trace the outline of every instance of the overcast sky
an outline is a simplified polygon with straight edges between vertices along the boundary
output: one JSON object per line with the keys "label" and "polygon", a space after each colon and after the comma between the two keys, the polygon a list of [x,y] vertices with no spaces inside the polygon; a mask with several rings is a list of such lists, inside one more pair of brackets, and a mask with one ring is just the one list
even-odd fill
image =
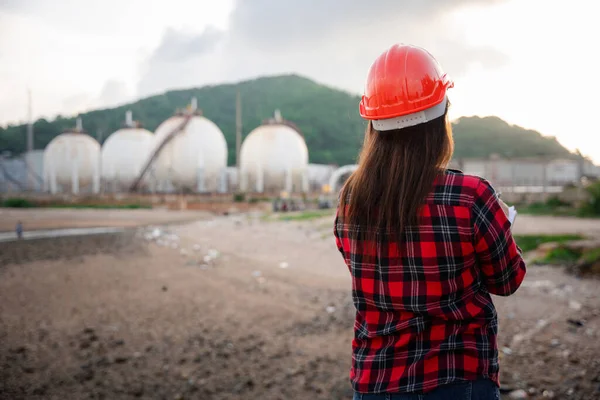
{"label": "overcast sky", "polygon": [[69,115],[95,108],[114,106],[170,89],[236,81],[259,76],[294,72],[328,85],[360,94],[369,65],[381,51],[396,42],[414,43],[430,50],[457,83],[451,93],[452,117],[467,115],[496,115],[508,121],[553,136],[570,149],[579,148],[600,163],[600,130],[595,120],[600,82],[595,69],[598,64],[598,40],[600,33],[595,2],[583,0],[564,2],[540,0],[243,0],[0,0],[0,125],[23,121],[27,114],[27,87],[33,91],[34,116],[53,117],[57,114]]}

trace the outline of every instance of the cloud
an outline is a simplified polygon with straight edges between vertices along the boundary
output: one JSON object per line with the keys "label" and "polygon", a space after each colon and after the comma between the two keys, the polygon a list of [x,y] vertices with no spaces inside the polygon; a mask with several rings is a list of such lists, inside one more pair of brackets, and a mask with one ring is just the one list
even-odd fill
{"label": "cloud", "polygon": [[202,33],[198,34],[170,29],[165,32],[159,45],[150,55],[142,66],[142,76],[138,84],[138,95],[143,96],[160,92],[168,88],[187,87],[224,79],[221,73],[220,62],[227,58],[219,53],[220,46],[226,38],[226,34],[212,27],[208,27]]}
{"label": "cloud", "polygon": [[86,93],[77,93],[69,96],[63,100],[63,105],[62,109],[66,115],[71,115],[79,113],[88,110],[93,103],[93,97]]}
{"label": "cloud", "polygon": [[74,0],[56,0],[52,1],[42,0],[0,0],[0,11],[31,18],[41,23],[51,26],[57,26],[61,29],[76,34],[89,34],[118,35],[126,32],[132,20],[130,16],[135,15],[143,5],[142,0],[130,0],[126,1],[114,0],[88,0],[84,1]]}
{"label": "cloud", "polygon": [[159,46],[152,55],[152,62],[178,62],[185,61],[198,56],[212,51],[224,36],[224,32],[208,26],[201,34],[197,35],[182,32],[169,28],[165,33]]}
{"label": "cloud", "polygon": [[[258,45],[284,47],[296,42],[320,40],[335,31],[343,31],[353,38],[358,31],[364,42],[370,36],[391,35],[405,31],[407,27],[429,22],[435,22],[437,17],[462,6],[473,5],[488,5],[498,1],[482,0],[372,0],[368,2],[361,0],[305,0],[301,2],[284,2],[277,0],[256,0],[252,1],[238,1],[231,18],[231,26],[232,34]],[[435,25],[427,28],[435,30]]]}
{"label": "cloud", "polygon": [[105,82],[99,94],[95,95],[85,92],[73,94],[65,98],[62,103],[62,110],[67,115],[73,115],[95,109],[112,107],[120,105],[132,100],[132,96],[126,84],[119,80],[111,79]]}
{"label": "cloud", "polygon": [[406,0],[402,1],[392,0],[307,0],[300,2],[285,2],[278,0],[238,0],[231,14],[228,29],[222,32],[210,27],[200,34],[167,29],[160,44],[144,63],[137,95],[146,95],[174,87],[197,86],[209,83],[238,80],[263,75],[296,72],[344,89],[359,92],[371,61],[392,43],[403,42],[423,46],[432,52],[451,75],[457,77],[467,72],[470,65],[477,63],[486,68],[498,67],[507,62],[507,56],[490,47],[475,47],[468,45],[463,33],[448,22],[449,16],[463,7],[492,5],[503,0]]}
{"label": "cloud", "polygon": [[440,41],[436,48],[435,56],[440,62],[444,69],[449,72],[453,76],[461,76],[468,71],[469,65],[477,64],[484,68],[492,69],[506,65],[510,58],[505,54],[490,47],[480,46],[466,46],[459,42],[453,41]]}
{"label": "cloud", "polygon": [[9,11],[13,12],[17,11],[21,11],[25,8],[23,2],[19,0],[0,0],[0,10],[5,11]]}
{"label": "cloud", "polygon": [[95,100],[96,105],[100,107],[106,107],[113,106],[125,103],[131,99],[131,94],[125,82],[113,79],[106,81],[100,93],[100,94]]}

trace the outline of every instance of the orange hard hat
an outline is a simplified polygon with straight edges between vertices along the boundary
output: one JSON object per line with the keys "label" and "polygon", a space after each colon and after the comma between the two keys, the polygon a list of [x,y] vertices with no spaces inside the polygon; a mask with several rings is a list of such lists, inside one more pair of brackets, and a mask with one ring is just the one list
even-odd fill
{"label": "orange hard hat", "polygon": [[378,130],[389,130],[398,129],[423,123],[442,116],[445,112],[447,100],[446,95],[447,89],[453,87],[453,83],[432,55],[423,48],[410,45],[396,44],[381,54],[370,67],[365,88],[364,94],[360,103],[360,114],[363,118],[373,121],[373,127]]}

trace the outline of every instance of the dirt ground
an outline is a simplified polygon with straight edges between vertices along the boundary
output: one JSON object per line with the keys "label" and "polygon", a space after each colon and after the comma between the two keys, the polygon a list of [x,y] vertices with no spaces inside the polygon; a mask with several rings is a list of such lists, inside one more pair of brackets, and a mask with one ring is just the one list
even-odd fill
{"label": "dirt ground", "polygon": [[[126,233],[0,244],[0,251],[7,262],[0,269],[0,399],[248,399],[350,399],[352,394],[348,380],[353,317],[349,275],[331,237],[332,217],[302,222],[266,221],[259,214],[207,218],[178,225],[132,229]],[[556,268],[531,266],[522,288],[512,298],[495,298],[500,318],[501,374],[502,391],[507,395],[522,389],[530,399],[600,399],[600,305],[599,280],[580,280]],[[555,226],[556,221],[519,216],[516,233],[539,231],[594,232],[595,225],[582,219]]]}

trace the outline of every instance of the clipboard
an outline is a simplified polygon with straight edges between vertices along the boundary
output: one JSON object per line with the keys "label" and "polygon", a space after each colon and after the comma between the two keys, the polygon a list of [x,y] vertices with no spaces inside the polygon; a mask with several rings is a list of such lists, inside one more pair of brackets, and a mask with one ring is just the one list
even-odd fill
{"label": "clipboard", "polygon": [[514,206],[510,206],[508,210],[508,220],[510,221],[511,225],[513,225],[517,215],[517,211],[515,207]]}

